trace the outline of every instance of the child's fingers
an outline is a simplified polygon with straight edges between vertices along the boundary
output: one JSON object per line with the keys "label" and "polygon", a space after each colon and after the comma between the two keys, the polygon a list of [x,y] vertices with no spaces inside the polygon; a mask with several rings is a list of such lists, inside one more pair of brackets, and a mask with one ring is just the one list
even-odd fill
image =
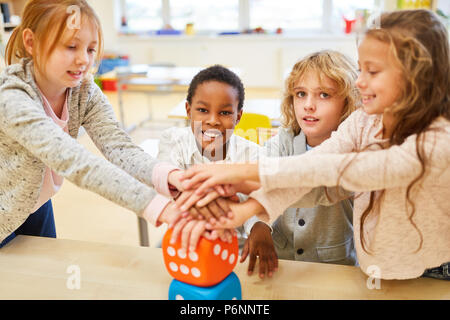
{"label": "child's fingers", "polygon": [[214,185],[214,190],[220,195],[222,196],[226,196],[226,191],[223,186],[219,185],[215,186]]}
{"label": "child's fingers", "polygon": [[[206,230],[203,235],[206,239],[213,241],[217,239],[218,237],[218,235],[217,230],[211,230],[213,231],[207,230]],[[208,228],[207,225],[209,224],[206,224],[205,227]]]}
{"label": "child's fingers", "polygon": [[[233,229],[239,227],[242,223],[237,222],[235,219],[235,218],[231,219],[225,219],[224,223],[222,220],[222,219],[217,222],[213,225],[208,225],[208,229],[220,230],[221,229]],[[230,234],[233,235],[232,231]]]}
{"label": "child's fingers", "polygon": [[228,239],[228,242],[231,243],[232,243],[233,237],[232,232],[230,230],[226,230],[227,235]]}
{"label": "child's fingers", "polygon": [[241,256],[240,263],[243,263],[246,259],[248,255],[249,251],[248,239],[247,241],[246,239],[246,241],[243,248]]}
{"label": "child's fingers", "polygon": [[267,270],[268,264],[267,257],[265,256],[261,256],[260,254],[259,259],[259,276],[262,280],[264,278]]}
{"label": "child's fingers", "polygon": [[199,184],[206,180],[210,177],[210,174],[207,172],[201,171],[197,171],[189,180],[185,180],[183,185],[187,190],[191,190],[192,189]]}
{"label": "child's fingers", "polygon": [[188,221],[188,219],[186,218],[182,218],[174,225],[170,241],[171,244],[177,243],[176,242],[178,238],[179,234],[184,227]]}
{"label": "child's fingers", "polygon": [[[180,208],[185,202],[193,193],[193,191],[185,191],[179,195],[176,199],[175,202],[175,206],[178,208]],[[187,211],[188,208],[189,210],[189,207],[185,210],[182,211]]]}
{"label": "child's fingers", "polygon": [[195,206],[194,206],[201,214],[204,218],[212,224],[214,225],[216,222],[215,213],[214,213],[210,210],[208,206],[204,207],[197,208],[199,207]]}
{"label": "child's fingers", "polygon": [[183,218],[187,218],[189,214],[188,212],[179,212],[172,216],[171,216],[167,222],[168,226],[168,228],[172,228]]}
{"label": "child's fingers", "polygon": [[275,270],[275,263],[271,256],[270,258],[267,259],[267,271],[268,277],[272,277],[273,273]]}
{"label": "child's fingers", "polygon": [[197,203],[197,201],[201,199],[201,197],[197,195],[193,192],[185,193],[187,194],[184,193],[177,199],[175,203],[176,207],[180,208],[181,211],[186,211],[191,207]]}
{"label": "child's fingers", "polygon": [[194,206],[189,209],[190,212],[195,214],[195,216],[193,215],[189,216],[193,219],[196,220],[205,220],[209,221],[213,224],[215,224],[216,221],[215,220],[210,213],[205,211],[206,210],[200,210],[203,208],[198,208],[195,206]]}
{"label": "child's fingers", "polygon": [[217,191],[213,190],[214,191],[211,191],[197,202],[196,204],[198,207],[202,207],[219,198],[220,196],[220,195]]}
{"label": "child's fingers", "polygon": [[215,202],[217,203],[217,204],[221,209],[224,213],[223,216],[227,216],[228,212],[232,211],[231,210],[230,205],[229,207],[228,201],[222,198],[217,198]]}
{"label": "child's fingers", "polygon": [[278,269],[278,257],[275,251],[273,251],[272,258],[273,263],[274,267],[274,271],[277,271]]}
{"label": "child's fingers", "polygon": [[191,167],[183,172],[183,174],[180,178],[180,181],[183,181],[191,178],[197,173],[198,165],[195,165]]}
{"label": "child's fingers", "polygon": [[217,230],[218,232],[219,237],[221,241],[226,242],[227,242],[227,238],[226,235],[225,230],[221,229],[222,230]]}
{"label": "child's fingers", "polygon": [[249,260],[248,271],[248,275],[252,275],[253,273],[256,262],[257,256],[252,252],[250,252],[249,257],[250,255]]}
{"label": "child's fingers", "polygon": [[187,252],[189,241],[192,230],[194,227],[197,221],[193,220],[191,221],[189,221],[184,227],[181,233],[181,247],[184,252]]}
{"label": "child's fingers", "polygon": [[199,187],[196,188],[195,194],[202,196],[206,193],[208,189],[212,188],[220,183],[213,177],[207,176],[203,179],[200,181],[198,182],[202,182]]}
{"label": "child's fingers", "polygon": [[197,222],[192,230],[189,241],[189,251],[195,251],[196,248],[201,235],[204,233],[205,229],[205,222],[203,221],[199,221],[201,222]]}
{"label": "child's fingers", "polygon": [[214,217],[216,219],[220,219],[220,217],[225,216],[226,216],[226,212],[218,205],[217,201],[212,201],[205,207],[200,208],[203,209],[208,209]]}
{"label": "child's fingers", "polygon": [[229,197],[231,196],[235,196],[236,192],[236,191],[233,185],[229,184],[225,184],[227,185],[224,185],[224,188],[226,193]]}
{"label": "child's fingers", "polygon": [[189,209],[189,216],[194,219],[198,219],[202,217],[200,212],[194,207],[196,206],[194,206]]}

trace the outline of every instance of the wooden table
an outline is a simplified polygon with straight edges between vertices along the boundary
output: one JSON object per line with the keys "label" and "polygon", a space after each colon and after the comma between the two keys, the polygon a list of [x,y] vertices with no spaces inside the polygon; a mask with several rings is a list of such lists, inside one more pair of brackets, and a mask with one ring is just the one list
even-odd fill
{"label": "wooden table", "polygon": [[[155,299],[166,300],[170,283],[172,279],[164,267],[161,249],[145,247],[131,247],[79,241],[19,236],[0,250],[0,299]],[[369,290],[366,285],[367,276],[356,267],[279,260],[279,269],[271,279],[260,280],[256,274],[249,277],[246,273],[247,263],[238,263],[234,271],[241,280],[243,299],[256,299],[267,300],[278,299],[450,299],[450,282],[426,278],[400,281],[381,281],[381,289]],[[68,285],[73,288],[75,270],[80,270],[80,289],[69,289]]]}

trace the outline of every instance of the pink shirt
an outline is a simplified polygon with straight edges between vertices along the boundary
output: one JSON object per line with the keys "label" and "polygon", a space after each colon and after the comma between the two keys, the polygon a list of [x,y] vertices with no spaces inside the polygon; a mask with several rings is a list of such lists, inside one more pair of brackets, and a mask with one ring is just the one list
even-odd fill
{"label": "pink shirt", "polygon": [[[45,166],[45,170],[42,188],[37,202],[35,206],[32,211],[33,213],[37,210],[51,198],[60,188],[62,184],[64,179],[49,168]],[[48,117],[50,117],[64,132],[68,133],[68,129],[67,122],[68,124],[69,114],[67,104],[67,90],[66,95],[61,116],[62,117],[58,117],[54,112],[49,102],[45,96],[40,91],[43,104],[44,110]]]}
{"label": "pink shirt", "polygon": [[[436,119],[424,137],[423,146],[428,158],[426,173],[422,180],[412,188],[411,198],[415,206],[413,220],[415,227],[408,219],[412,208],[406,200],[407,186],[421,173],[421,165],[416,154],[416,135],[409,136],[402,144],[382,149],[375,144],[387,142],[382,138],[382,116],[366,114],[363,110],[357,110],[345,120],[331,137],[313,150],[302,155],[283,158],[262,158],[259,163],[259,172],[262,188],[249,195],[264,205],[268,214],[260,217],[270,222],[275,219],[314,187],[323,186],[332,187],[338,185],[350,191],[355,191],[353,219],[355,246],[362,271],[377,278],[388,279],[406,279],[420,277],[425,269],[439,266],[443,263],[450,261],[450,156],[450,122],[442,117]],[[362,250],[360,238],[360,219],[369,202],[370,191],[385,189],[385,193],[378,206],[372,209],[364,225],[364,238],[371,254]],[[356,153],[354,152],[368,147],[368,151]]]}

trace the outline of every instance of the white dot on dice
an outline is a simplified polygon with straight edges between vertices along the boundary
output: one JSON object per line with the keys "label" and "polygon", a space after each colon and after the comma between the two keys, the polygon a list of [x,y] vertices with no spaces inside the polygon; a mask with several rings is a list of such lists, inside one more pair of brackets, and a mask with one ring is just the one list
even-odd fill
{"label": "white dot on dice", "polygon": [[172,262],[170,262],[169,266],[172,271],[176,272],[178,271],[178,267],[176,263]]}
{"label": "white dot on dice", "polygon": [[196,262],[198,259],[198,254],[195,252],[190,252],[189,255],[190,260],[193,260],[191,261]]}
{"label": "white dot on dice", "polygon": [[186,254],[185,250],[181,249],[178,250],[178,255],[181,259],[185,259],[186,258]]}
{"label": "white dot on dice", "polygon": [[180,266],[180,271],[184,274],[188,274],[189,272],[189,268],[187,266],[183,265]]}
{"label": "white dot on dice", "polygon": [[173,257],[174,255],[175,257],[175,250],[174,248],[169,246],[167,249],[167,251],[168,255]]}
{"label": "white dot on dice", "polygon": [[228,250],[225,249],[222,253],[221,257],[222,257],[223,260],[226,260],[228,256]]}
{"label": "white dot on dice", "polygon": [[192,273],[194,277],[199,278],[201,274],[200,270],[199,269],[194,267],[194,268],[191,269],[191,273]]}

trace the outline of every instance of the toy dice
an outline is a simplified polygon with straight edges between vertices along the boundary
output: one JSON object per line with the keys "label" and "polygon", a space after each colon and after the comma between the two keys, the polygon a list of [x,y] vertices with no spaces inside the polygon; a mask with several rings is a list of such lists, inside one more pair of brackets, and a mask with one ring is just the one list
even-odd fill
{"label": "toy dice", "polygon": [[169,289],[169,300],[242,300],[240,282],[237,276],[233,271],[223,281],[213,286],[207,287],[200,287],[192,285],[173,279]]}
{"label": "toy dice", "polygon": [[236,264],[238,259],[238,243],[237,236],[233,237],[232,243],[227,243],[220,240],[211,241],[201,237],[195,251],[187,252],[181,249],[181,238],[179,237],[176,243],[170,245],[170,240],[172,233],[172,229],[169,229],[164,236],[162,243],[162,247],[165,265],[170,275],[177,280],[194,286],[207,287],[213,286],[219,283],[229,276]]}

